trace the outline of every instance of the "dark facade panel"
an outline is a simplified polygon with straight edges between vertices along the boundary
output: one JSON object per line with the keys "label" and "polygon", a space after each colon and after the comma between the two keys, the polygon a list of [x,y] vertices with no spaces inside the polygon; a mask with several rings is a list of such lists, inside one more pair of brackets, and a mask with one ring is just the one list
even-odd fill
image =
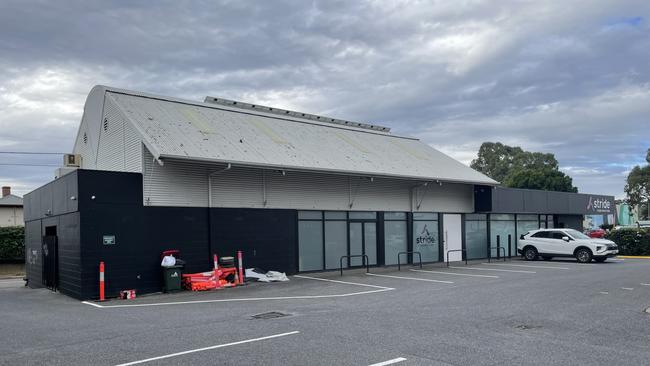
{"label": "dark facade panel", "polygon": [[58,245],[58,290],[62,293],[75,298],[81,298],[82,293],[81,288],[81,257],[80,226],[79,213],[75,212],[59,216],[57,229]]}
{"label": "dark facade panel", "polygon": [[29,280],[28,285],[33,288],[38,288],[42,287],[42,279],[41,238],[41,220],[34,220],[25,222],[25,269],[26,275]]}
{"label": "dark facade panel", "polygon": [[[594,195],[562,192],[555,192],[535,190],[494,187],[491,192],[484,190],[475,190],[475,208],[477,212],[510,213],[529,213],[552,214],[582,215],[597,214],[615,214],[616,210],[613,196]],[[491,205],[484,204],[487,199],[491,199]],[[484,209],[491,206],[491,210]]]}
{"label": "dark facade panel", "polygon": [[548,212],[551,213],[571,212],[570,206],[570,199],[571,193],[557,192],[548,192]]}
{"label": "dark facade panel", "polygon": [[297,272],[297,211],[293,210],[265,209],[242,209],[212,208],[210,212],[211,232],[211,250],[221,255],[234,255],[237,250],[243,250],[245,268],[258,267],[267,270],[276,270],[292,274]]}
{"label": "dark facade panel", "polygon": [[35,220],[77,211],[77,201],[78,195],[77,190],[78,184],[77,180],[79,170],[75,170],[25,195],[23,200],[24,206],[24,215],[25,221]]}

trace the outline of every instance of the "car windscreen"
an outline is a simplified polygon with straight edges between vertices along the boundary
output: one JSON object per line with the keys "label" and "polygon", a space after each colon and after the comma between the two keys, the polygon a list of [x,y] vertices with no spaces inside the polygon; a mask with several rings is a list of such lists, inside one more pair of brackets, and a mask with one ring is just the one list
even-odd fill
{"label": "car windscreen", "polygon": [[578,231],[573,229],[568,229],[570,230],[566,230],[566,234],[567,233],[572,237],[575,239],[590,239],[590,237]]}

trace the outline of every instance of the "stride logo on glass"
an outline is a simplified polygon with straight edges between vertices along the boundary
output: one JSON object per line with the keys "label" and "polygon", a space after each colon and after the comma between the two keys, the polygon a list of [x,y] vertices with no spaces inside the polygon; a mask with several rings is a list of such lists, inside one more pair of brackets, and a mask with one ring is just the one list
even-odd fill
{"label": "stride logo on glass", "polygon": [[416,238],[416,244],[421,245],[434,245],[436,242],[435,238],[429,231],[426,225],[425,225],[419,237]]}

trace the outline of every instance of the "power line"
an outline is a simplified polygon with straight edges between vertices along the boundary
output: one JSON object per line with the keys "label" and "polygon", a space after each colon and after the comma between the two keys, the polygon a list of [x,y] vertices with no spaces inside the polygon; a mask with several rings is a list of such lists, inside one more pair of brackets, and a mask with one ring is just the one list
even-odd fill
{"label": "power line", "polygon": [[0,166],[21,166],[40,167],[60,167],[60,165],[46,164],[30,164],[12,163],[0,163]]}
{"label": "power line", "polygon": [[54,152],[27,152],[7,151],[0,151],[0,154],[17,154],[36,155],[63,155],[68,153]]}

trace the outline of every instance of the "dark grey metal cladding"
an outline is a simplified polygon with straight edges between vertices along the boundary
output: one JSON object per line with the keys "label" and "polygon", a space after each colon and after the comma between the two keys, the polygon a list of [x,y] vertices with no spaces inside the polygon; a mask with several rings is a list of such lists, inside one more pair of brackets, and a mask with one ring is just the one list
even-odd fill
{"label": "dark grey metal cladding", "polygon": [[45,185],[29,193],[24,196],[24,213],[26,222],[33,220],[74,212],[78,210],[78,204],[77,200],[78,194],[78,170],[72,172]]}
{"label": "dark grey metal cladding", "polygon": [[242,250],[244,258],[244,264],[246,268],[257,267],[267,270],[276,270],[286,272],[290,274],[297,272],[297,211],[285,209],[249,209],[227,208],[212,208],[210,212],[211,244],[210,251],[222,255],[234,255],[237,250]]}
{"label": "dark grey metal cladding", "polygon": [[558,192],[498,187],[475,186],[475,211],[480,212],[507,213],[531,213],[554,214],[582,215],[591,214],[616,214],[614,196],[595,195],[563,192]]}
{"label": "dark grey metal cladding", "polygon": [[42,287],[42,273],[41,242],[42,235],[41,234],[41,220],[33,220],[25,222],[25,267],[26,275],[29,280],[29,287],[36,288]]}

